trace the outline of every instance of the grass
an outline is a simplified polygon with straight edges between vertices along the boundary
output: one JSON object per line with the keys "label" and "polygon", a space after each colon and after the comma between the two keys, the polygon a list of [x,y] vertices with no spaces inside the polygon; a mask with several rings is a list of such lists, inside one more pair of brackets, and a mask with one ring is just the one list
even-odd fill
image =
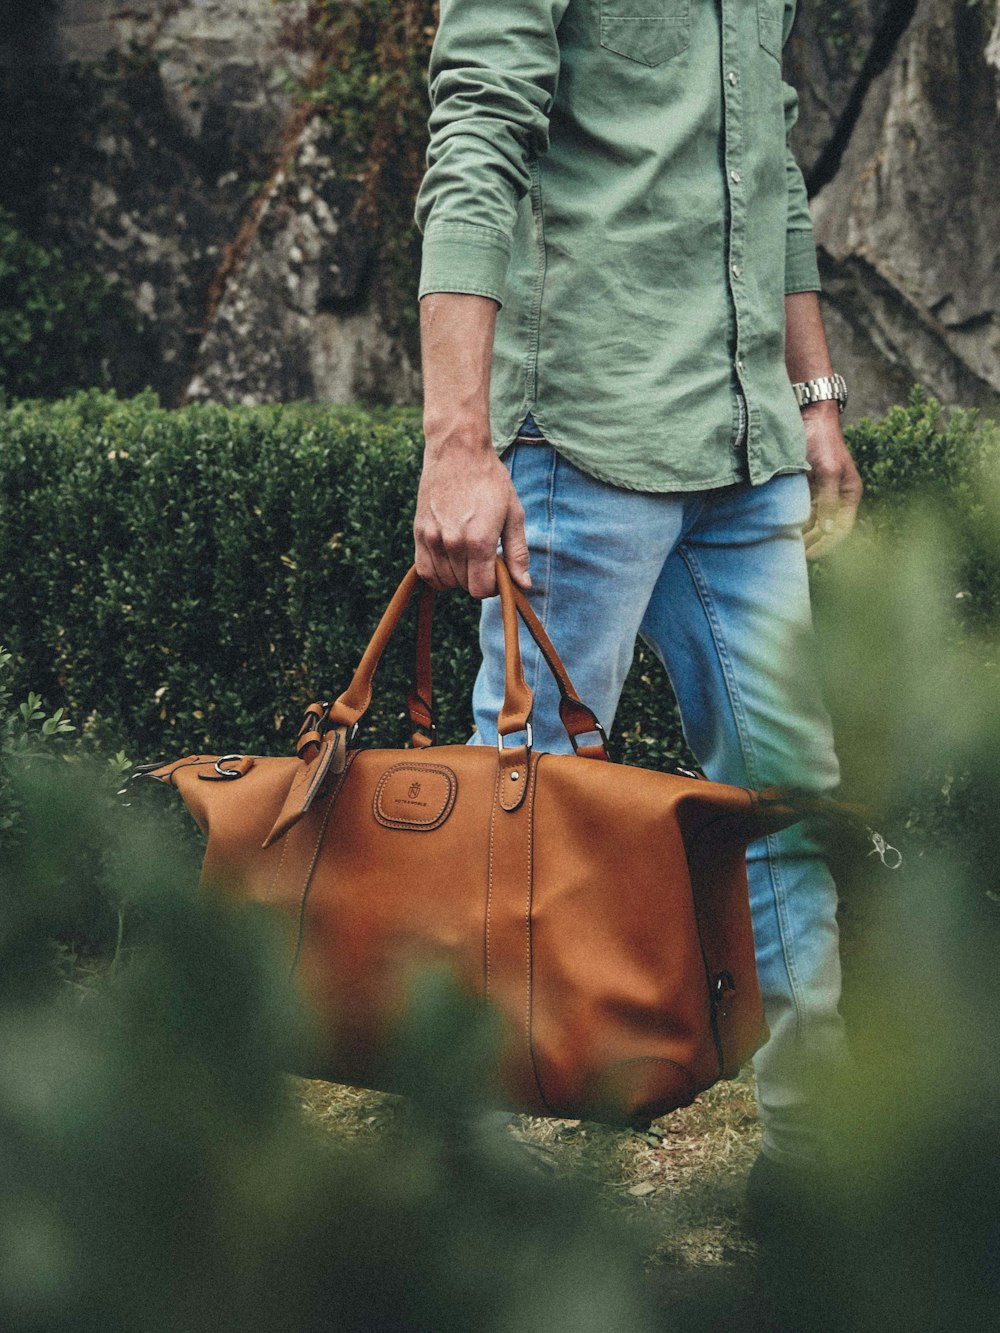
{"label": "grass", "polygon": [[[756,1247],[743,1228],[743,1187],[760,1142],[752,1073],[745,1069],[736,1081],[718,1083],[689,1106],[657,1121],[649,1134],[617,1130],[587,1122],[517,1116],[503,1129],[529,1150],[541,1169],[559,1173],[583,1173],[597,1185],[605,1204],[625,1222],[638,1221],[657,1238],[647,1257],[652,1274],[747,1266],[756,1258]],[[374,1143],[393,1132],[403,1106],[399,1097],[322,1082],[294,1079],[291,1087],[308,1121],[323,1133]]]}

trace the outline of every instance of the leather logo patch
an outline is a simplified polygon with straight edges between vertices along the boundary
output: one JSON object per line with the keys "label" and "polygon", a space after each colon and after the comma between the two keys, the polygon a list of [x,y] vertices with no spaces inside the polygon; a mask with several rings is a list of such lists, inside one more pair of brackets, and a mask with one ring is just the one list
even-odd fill
{"label": "leather logo patch", "polygon": [[457,778],[452,770],[442,765],[415,763],[399,763],[387,770],[380,779],[375,792],[373,810],[376,820],[385,827],[417,831],[429,831],[438,827],[446,820],[453,807],[457,792]]}

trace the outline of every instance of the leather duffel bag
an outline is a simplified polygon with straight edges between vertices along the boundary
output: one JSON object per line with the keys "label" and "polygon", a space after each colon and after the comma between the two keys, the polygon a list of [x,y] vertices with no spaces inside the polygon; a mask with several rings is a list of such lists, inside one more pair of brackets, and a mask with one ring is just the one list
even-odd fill
{"label": "leather duffel bag", "polygon": [[[384,1087],[385,1054],[404,1007],[414,968],[445,963],[464,989],[487,1000],[499,1014],[502,1035],[495,1073],[499,1103],[532,1114],[639,1124],[687,1103],[719,1079],[733,1076],[767,1036],[757,978],[745,864],[747,843],[800,817],[779,791],[766,793],[609,762],[600,722],[578,696],[544,629],[498,559],[497,572],[505,638],[505,694],[498,720],[499,746],[434,743],[430,659],[433,594],[411,568],[389,604],[348,688],[335,702],[308,708],[294,757],[196,755],[150,768],[148,775],[177,788],[208,840],[201,879],[209,890],[270,905],[288,923],[288,963],[322,1032],[322,1065],[307,1072],[357,1086]],[[414,744],[400,749],[355,748],[356,727],[371,702],[374,672],[407,604],[419,588],[417,683],[409,698]],[[520,616],[559,684],[561,717],[574,753],[538,753],[531,746],[532,694],[524,679],[518,636]]]}

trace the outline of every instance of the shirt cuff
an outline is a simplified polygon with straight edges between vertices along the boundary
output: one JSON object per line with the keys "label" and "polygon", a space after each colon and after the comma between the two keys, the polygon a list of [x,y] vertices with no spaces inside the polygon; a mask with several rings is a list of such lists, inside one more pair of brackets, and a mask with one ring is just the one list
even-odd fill
{"label": "shirt cuff", "polygon": [[811,228],[802,230],[791,230],[786,233],[785,264],[785,294],[810,290],[820,291],[822,287],[818,269],[814,236]]}
{"label": "shirt cuff", "polygon": [[419,297],[432,293],[446,292],[478,295],[491,298],[502,305],[507,272],[511,251],[511,241],[503,232],[471,223],[447,222],[428,227],[423,240]]}

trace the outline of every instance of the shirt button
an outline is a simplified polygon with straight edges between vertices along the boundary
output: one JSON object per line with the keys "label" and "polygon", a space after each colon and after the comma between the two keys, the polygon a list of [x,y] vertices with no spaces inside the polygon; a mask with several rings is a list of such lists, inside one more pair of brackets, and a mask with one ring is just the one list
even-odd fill
{"label": "shirt button", "polygon": [[730,173],[731,180],[735,183],[739,183],[741,180],[741,176],[738,170],[732,170]]}
{"label": "shirt button", "polygon": [[741,359],[737,361],[737,368],[741,371],[745,370],[745,361]]}
{"label": "shirt button", "polygon": [[731,269],[733,276],[739,278],[742,271],[740,265],[733,263]]}
{"label": "shirt button", "polygon": [[728,80],[731,86],[737,84],[737,76],[736,72],[731,70],[728,74]]}

